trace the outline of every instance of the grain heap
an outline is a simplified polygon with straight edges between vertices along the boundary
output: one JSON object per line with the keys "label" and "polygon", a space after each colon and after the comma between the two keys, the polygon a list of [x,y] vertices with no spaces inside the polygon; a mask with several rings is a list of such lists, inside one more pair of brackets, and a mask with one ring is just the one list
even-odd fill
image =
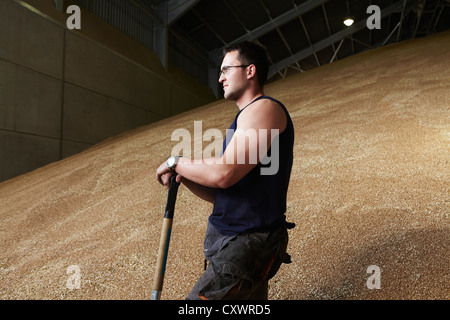
{"label": "grain heap", "polygon": [[[449,251],[450,112],[450,31],[370,51],[272,84],[265,91],[284,102],[291,114],[296,130],[295,157],[288,199],[288,220],[298,224],[290,233],[289,251],[294,263],[284,266],[270,284],[270,299],[450,299]],[[226,129],[237,110],[232,102],[219,101],[192,111],[114,137],[79,154],[0,184],[0,299],[149,299],[167,191],[157,184],[154,175],[157,166],[168,157],[175,143],[169,139],[176,128],[184,128],[193,132],[194,121],[203,120],[203,131],[212,128]],[[195,198],[184,188],[180,186],[162,299],[183,299],[203,271],[202,242],[211,206]],[[366,270],[372,264],[381,269],[381,289],[368,289],[366,282],[370,275]],[[67,268],[72,265],[79,266],[81,284],[80,289],[69,290]]]}

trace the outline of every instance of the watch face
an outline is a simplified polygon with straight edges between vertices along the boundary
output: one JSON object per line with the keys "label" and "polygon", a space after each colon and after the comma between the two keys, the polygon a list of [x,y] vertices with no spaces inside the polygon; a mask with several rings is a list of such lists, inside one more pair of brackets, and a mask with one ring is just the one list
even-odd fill
{"label": "watch face", "polygon": [[175,159],[174,157],[170,157],[167,161],[168,166],[171,167],[174,165]]}

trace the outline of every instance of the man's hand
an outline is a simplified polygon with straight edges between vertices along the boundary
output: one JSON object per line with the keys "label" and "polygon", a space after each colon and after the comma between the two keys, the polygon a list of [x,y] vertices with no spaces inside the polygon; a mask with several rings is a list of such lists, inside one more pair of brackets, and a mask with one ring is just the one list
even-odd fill
{"label": "man's hand", "polygon": [[[176,173],[169,168],[168,167],[165,161],[159,167],[156,172],[156,178],[159,183],[163,185],[168,189],[170,186],[170,180],[172,176],[176,174]],[[177,175],[176,180],[179,184],[181,181],[182,177],[179,175]]]}

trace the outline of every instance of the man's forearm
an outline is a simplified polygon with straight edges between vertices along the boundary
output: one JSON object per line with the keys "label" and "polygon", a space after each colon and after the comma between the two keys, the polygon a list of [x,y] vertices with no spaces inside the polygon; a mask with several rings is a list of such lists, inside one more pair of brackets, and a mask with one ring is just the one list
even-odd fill
{"label": "man's forearm", "polygon": [[214,188],[206,187],[191,181],[185,178],[184,177],[181,181],[191,192],[200,198],[204,200],[214,204],[215,198],[215,190]]}

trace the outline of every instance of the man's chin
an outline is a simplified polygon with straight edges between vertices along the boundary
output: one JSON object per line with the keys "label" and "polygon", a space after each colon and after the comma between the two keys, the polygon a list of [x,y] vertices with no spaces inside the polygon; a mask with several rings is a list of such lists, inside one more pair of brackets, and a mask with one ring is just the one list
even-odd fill
{"label": "man's chin", "polygon": [[237,92],[224,92],[224,98],[227,100],[236,101],[238,99],[239,95]]}

